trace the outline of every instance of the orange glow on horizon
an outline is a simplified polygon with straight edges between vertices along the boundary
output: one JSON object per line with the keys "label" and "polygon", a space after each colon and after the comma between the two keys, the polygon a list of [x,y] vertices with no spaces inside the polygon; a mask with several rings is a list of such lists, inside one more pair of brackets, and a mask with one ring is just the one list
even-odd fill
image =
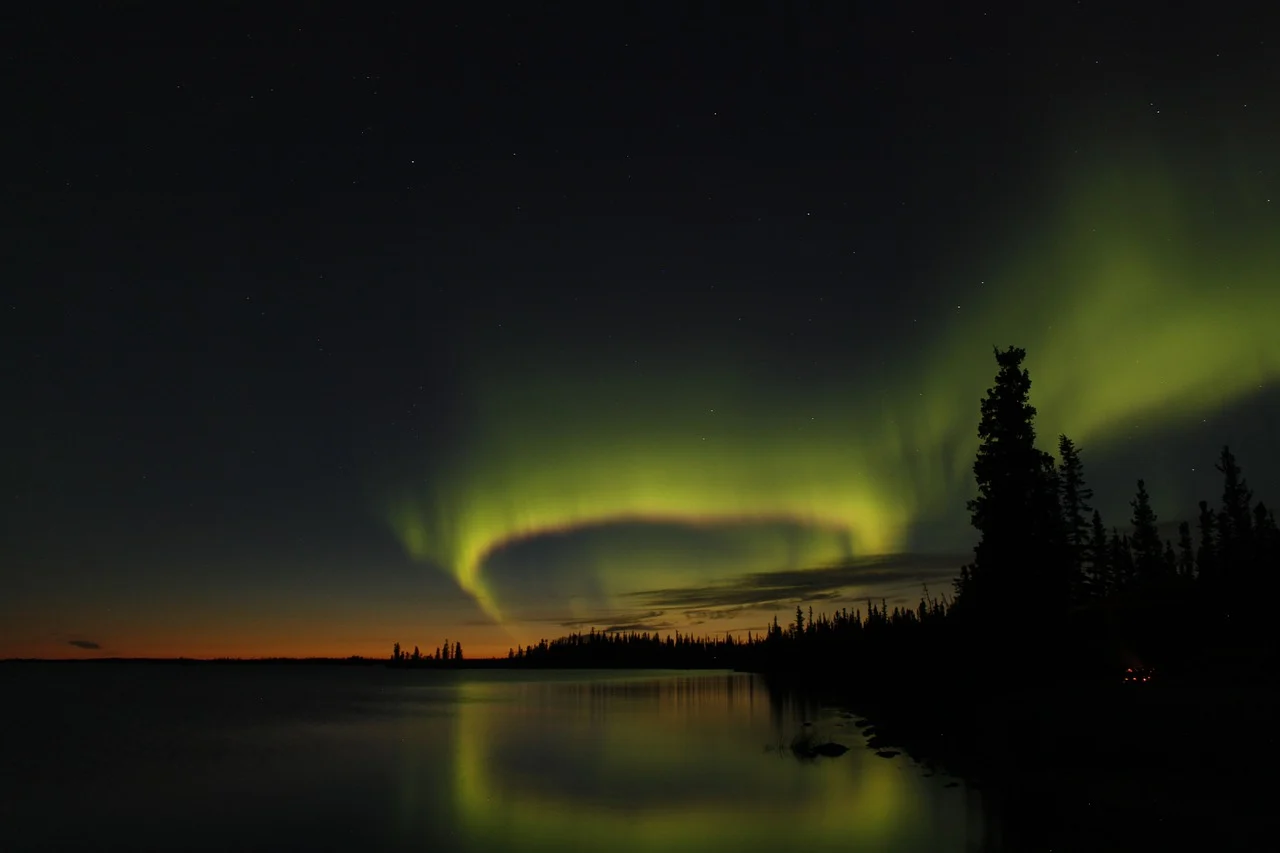
{"label": "orange glow on horizon", "polygon": [[[353,656],[376,660],[389,659],[394,641],[383,646],[366,644],[359,646],[331,644],[260,644],[239,640],[196,645],[179,645],[150,641],[115,644],[108,648],[88,649],[72,646],[69,642],[53,640],[5,647],[0,654],[0,660],[32,660],[168,659],[205,660],[230,659],[248,660],[277,658],[298,659],[318,658],[345,659]],[[508,646],[491,643],[481,643],[470,646],[461,637],[465,659],[506,658]],[[423,655],[427,654],[428,648],[422,647]],[[435,644],[428,651],[434,654]]]}
{"label": "orange glow on horizon", "polygon": [[[506,659],[509,649],[534,645],[544,639],[549,641],[572,632],[590,632],[592,624],[569,627],[554,623],[499,626],[423,626],[396,637],[383,626],[370,626],[362,638],[348,642],[338,638],[313,641],[310,637],[326,633],[324,628],[285,639],[275,632],[232,634],[211,631],[207,633],[183,632],[168,636],[150,632],[121,637],[96,649],[76,646],[68,639],[50,638],[11,643],[0,637],[0,659],[87,660],[111,658],[213,660],[219,659],[310,658],[344,659],[354,656],[378,660],[389,659],[396,641],[406,653],[412,653],[416,641],[423,656],[432,655],[446,637],[451,644],[461,642],[465,659]],[[715,631],[703,631],[704,625],[677,624],[657,630],[663,636],[675,633],[724,637],[727,632],[744,640],[748,631],[762,633],[769,618],[764,613],[716,626]],[[598,632],[609,625],[610,620],[603,619],[593,626]],[[386,633],[386,639],[367,639],[374,633]],[[626,614],[618,614],[616,622],[627,622]],[[780,619],[790,613],[779,610]]]}

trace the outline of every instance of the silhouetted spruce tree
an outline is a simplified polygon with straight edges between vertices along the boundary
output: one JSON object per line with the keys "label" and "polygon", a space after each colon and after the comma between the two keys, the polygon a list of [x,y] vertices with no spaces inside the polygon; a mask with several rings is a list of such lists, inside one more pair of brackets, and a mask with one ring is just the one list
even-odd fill
{"label": "silhouetted spruce tree", "polygon": [[1042,593],[1048,593],[1048,598],[1043,601],[1052,610],[1061,609],[1069,602],[1074,589],[1079,584],[1073,575],[1071,556],[1067,543],[1060,498],[1059,471],[1053,456],[1048,453],[1041,453],[1041,488],[1036,491],[1039,502],[1033,514],[1040,526],[1037,532],[1037,542],[1043,550],[1040,574],[1046,583]]}
{"label": "silhouetted spruce tree", "polygon": [[1107,534],[1099,511],[1095,509],[1092,516],[1089,552],[1088,585],[1091,596],[1099,598],[1104,597],[1110,593],[1112,588]]}
{"label": "silhouetted spruce tree", "polygon": [[397,641],[393,647],[392,660],[396,662],[400,662],[402,655],[401,646]]}
{"label": "silhouetted spruce tree", "polygon": [[1174,549],[1172,541],[1166,539],[1162,560],[1163,565],[1162,570],[1162,576],[1167,579],[1177,576],[1179,564],[1177,554]]}
{"label": "silhouetted spruce tree", "polygon": [[1274,515],[1263,502],[1258,502],[1254,508],[1253,535],[1253,567],[1255,574],[1255,583],[1261,593],[1273,602],[1280,590],[1280,535]]}
{"label": "silhouetted spruce tree", "polygon": [[1145,482],[1139,478],[1137,482],[1138,489],[1135,498],[1130,504],[1133,509],[1133,515],[1131,521],[1133,530],[1132,547],[1137,578],[1144,584],[1156,582],[1163,574],[1164,559],[1163,550],[1156,523],[1157,517],[1150,505],[1149,496],[1145,488]]}
{"label": "silhouetted spruce tree", "polygon": [[412,655],[413,661],[418,662],[421,660],[421,654],[418,646],[415,645]]}
{"label": "silhouetted spruce tree", "polygon": [[1026,350],[1013,347],[994,351],[999,370],[982,403],[978,433],[980,442],[973,468],[979,495],[968,503],[972,524],[980,533],[973,560],[957,584],[958,605],[974,605],[986,612],[1011,613],[1016,601],[1035,602],[1040,613],[1064,610],[1069,594],[1069,576],[1066,570],[1056,473],[1052,457],[1035,447],[1035,409],[1029,402],[1031,383],[1028,371],[1022,368]]}
{"label": "silhouetted spruce tree", "polygon": [[1280,547],[1280,529],[1278,529],[1274,513],[1269,510],[1264,503],[1260,501],[1254,506],[1254,519],[1253,528],[1258,547],[1263,563],[1273,569],[1278,568],[1273,564],[1279,555],[1276,550]]}
{"label": "silhouetted spruce tree", "polygon": [[1195,553],[1189,522],[1183,521],[1179,525],[1179,550],[1177,562],[1177,572],[1181,577],[1190,578],[1194,576],[1195,558]]}
{"label": "silhouetted spruce tree", "polygon": [[1212,594],[1219,592],[1221,579],[1217,567],[1216,528],[1217,522],[1216,515],[1207,502],[1202,500],[1199,504],[1198,528],[1200,540],[1197,548],[1196,561],[1198,579],[1205,590]]}
{"label": "silhouetted spruce tree", "polygon": [[1090,541],[1090,528],[1087,519],[1091,511],[1092,490],[1086,485],[1083,474],[1083,467],[1078,448],[1067,435],[1059,435],[1058,485],[1063,524],[1063,528],[1074,597],[1084,598],[1084,579]]}
{"label": "silhouetted spruce tree", "polygon": [[1243,568],[1250,562],[1250,554],[1252,519],[1251,505],[1252,495],[1233,454],[1224,445],[1216,468],[1224,477],[1222,505],[1218,513],[1217,536],[1217,554],[1222,585],[1231,586]]}
{"label": "silhouetted spruce tree", "polygon": [[1119,591],[1128,589],[1132,584],[1134,577],[1134,560],[1128,536],[1123,536],[1114,527],[1109,543],[1109,563],[1113,589]]}
{"label": "silhouetted spruce tree", "polygon": [[798,637],[803,633],[805,621],[805,616],[799,604],[796,609],[795,619],[793,627],[794,633]]}
{"label": "silhouetted spruce tree", "polygon": [[459,640],[458,642],[455,643],[454,651],[453,660],[460,662],[463,660],[462,648]]}

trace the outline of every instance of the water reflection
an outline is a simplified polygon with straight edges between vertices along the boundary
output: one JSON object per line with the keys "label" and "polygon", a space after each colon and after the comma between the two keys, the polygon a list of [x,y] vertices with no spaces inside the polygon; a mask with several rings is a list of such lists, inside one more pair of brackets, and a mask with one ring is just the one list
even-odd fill
{"label": "water reflection", "polygon": [[[929,778],[904,758],[876,758],[850,720],[770,692],[752,676],[709,673],[404,672],[375,668],[108,666],[0,668],[8,697],[0,730],[0,850],[266,850],[749,851],[832,850],[937,851],[979,849],[980,818],[975,797],[940,777]],[[843,756],[799,762],[785,746],[806,729],[852,748]]]}
{"label": "water reflection", "polygon": [[[861,748],[863,738],[835,712],[817,713],[765,691],[754,677],[744,675],[586,676],[577,681],[466,680],[455,687],[458,702],[451,778],[457,828],[476,849],[738,850],[837,849],[916,850],[975,850],[973,805],[963,790],[949,790],[904,761],[882,759]],[[783,747],[807,722],[837,742],[856,747],[843,757],[802,764]],[[438,758],[429,749],[405,751],[405,779],[420,778]]]}

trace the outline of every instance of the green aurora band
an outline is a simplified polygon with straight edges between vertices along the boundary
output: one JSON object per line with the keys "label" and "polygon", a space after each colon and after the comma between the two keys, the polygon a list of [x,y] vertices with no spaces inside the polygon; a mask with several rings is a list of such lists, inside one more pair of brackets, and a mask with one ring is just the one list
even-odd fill
{"label": "green aurora band", "polygon": [[635,589],[713,581],[732,573],[811,567],[901,551],[921,518],[962,512],[976,440],[977,403],[995,371],[990,348],[1011,343],[1028,348],[1042,437],[1065,432],[1086,446],[1116,445],[1244,399],[1280,376],[1279,242],[1273,239],[1276,210],[1248,181],[1225,179],[1194,192],[1152,156],[1079,165],[1038,229],[1004,240],[1000,264],[985,263],[982,283],[909,359],[894,358],[892,372],[856,364],[840,387],[794,387],[761,381],[761,368],[725,357],[646,368],[557,370],[472,376],[474,404],[466,442],[427,478],[426,488],[397,494],[384,511],[408,553],[450,572],[490,617],[503,623],[504,609],[484,570],[495,554],[529,539],[620,522],[688,525],[739,541],[728,560],[605,548],[593,557],[606,599]]}

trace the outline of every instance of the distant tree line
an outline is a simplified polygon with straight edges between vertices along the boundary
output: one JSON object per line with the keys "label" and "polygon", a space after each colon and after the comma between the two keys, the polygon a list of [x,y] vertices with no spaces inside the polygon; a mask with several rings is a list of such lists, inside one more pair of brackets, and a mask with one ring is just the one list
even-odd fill
{"label": "distant tree line", "polygon": [[456,642],[451,646],[447,638],[441,646],[436,647],[434,654],[423,655],[418,646],[414,646],[413,651],[409,653],[404,651],[398,642],[394,644],[393,651],[390,662],[393,666],[410,667],[439,667],[461,665],[464,661],[463,650],[460,642]]}
{"label": "distant tree line", "polygon": [[[1195,524],[1181,522],[1176,541],[1162,539],[1145,481],[1138,479],[1127,524],[1107,527],[1087,483],[1080,448],[1067,435],[1057,437],[1057,458],[1038,447],[1024,350],[1012,347],[994,352],[999,371],[981,403],[978,449],[973,468],[978,493],[967,505],[979,537],[972,560],[960,569],[952,595],[932,596],[926,587],[916,607],[888,607],[884,601],[828,614],[797,606],[793,621],[739,637],[593,630],[510,650],[507,665],[539,667],[733,668],[796,676],[848,673],[874,683],[951,682],[956,690],[990,681],[1033,681],[1071,673],[1104,674],[1127,662],[1179,668],[1230,649],[1275,650],[1270,618],[1280,583],[1280,537],[1274,513],[1254,498],[1234,454],[1223,446],[1216,466],[1222,477],[1222,494],[1216,506],[1201,500]],[[393,663],[435,665],[462,662],[460,645],[451,657],[447,644],[432,657],[393,651]]]}
{"label": "distant tree line", "polygon": [[894,635],[898,642],[918,641],[944,621],[949,603],[944,599],[930,598],[926,589],[918,608],[887,607],[883,601],[877,604],[868,600],[866,611],[845,609],[816,615],[797,606],[793,621],[783,626],[776,618],[763,632],[748,631],[746,638],[736,638],[732,632],[711,636],[696,636],[677,632],[663,636],[656,632],[577,632],[549,641],[509,650],[508,661],[515,666],[566,668],[730,668],[769,671],[783,668],[796,659],[815,660],[832,656],[861,656]]}

